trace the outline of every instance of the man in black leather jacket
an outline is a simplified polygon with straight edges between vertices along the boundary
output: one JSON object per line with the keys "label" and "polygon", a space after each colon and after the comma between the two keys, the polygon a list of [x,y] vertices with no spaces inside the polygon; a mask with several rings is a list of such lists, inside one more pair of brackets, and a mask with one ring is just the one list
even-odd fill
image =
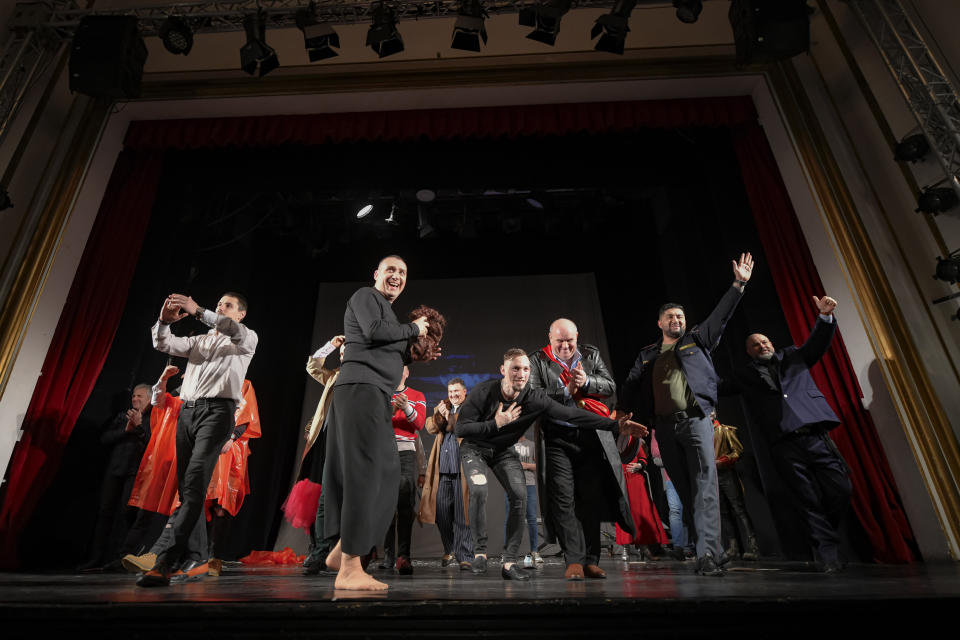
{"label": "man in black leather jacket", "polygon": [[[545,460],[538,464],[542,510],[549,538],[555,535],[564,553],[567,566],[565,577],[569,580],[606,577],[604,571],[598,566],[601,550],[600,521],[616,521],[628,532],[634,529],[617,445],[610,431],[572,430],[564,423],[544,419],[537,425],[538,452],[542,443]],[[530,387],[544,389],[550,398],[566,406],[579,406],[603,415],[607,414],[617,388],[595,345],[578,345],[578,329],[570,319],[560,318],[551,324],[548,334],[549,344],[531,355]]]}

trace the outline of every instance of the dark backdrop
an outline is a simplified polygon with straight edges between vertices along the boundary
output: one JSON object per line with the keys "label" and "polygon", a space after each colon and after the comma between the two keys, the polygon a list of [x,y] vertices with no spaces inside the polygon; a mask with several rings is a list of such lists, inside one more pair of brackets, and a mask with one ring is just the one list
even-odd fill
{"label": "dark backdrop", "polygon": [[[134,383],[155,381],[166,358],[152,349],[148,334],[164,296],[173,291],[188,293],[208,307],[226,290],[243,291],[251,302],[246,322],[260,334],[260,346],[248,373],[257,391],[265,434],[253,442],[250,468],[252,491],[235,523],[229,556],[272,547],[300,435],[304,355],[310,353],[316,295],[320,282],[369,281],[378,259],[389,252],[405,256],[413,278],[450,278],[593,272],[616,380],[622,382],[640,348],[657,339],[656,310],[665,299],[684,303],[690,324],[705,316],[732,280],[730,260],[751,250],[759,266],[714,358],[721,373],[745,358],[742,340],[760,329],[779,345],[790,341],[752,220],[728,129],[692,128],[619,134],[434,142],[332,144],[320,146],[168,152],[158,199],[120,327],[99,380],[73,432],[58,477],[40,505],[22,542],[24,564],[40,567],[75,564],[85,553],[94,520],[105,453],[98,443],[99,427],[124,405]],[[765,452],[741,429],[749,453],[741,468],[765,551],[803,557],[808,553],[778,481],[765,475],[767,501],[762,500],[756,469],[765,470]],[[721,421],[745,426],[739,401],[722,401]],[[418,211],[412,192],[427,186],[438,198]],[[377,206],[370,216],[358,221],[353,213],[368,199]],[[184,320],[175,327],[178,334],[202,330],[199,324]],[[395,226],[384,221],[393,202],[397,205]],[[422,238],[424,215],[436,233]],[[503,334],[509,336],[509,309],[503,309]]]}

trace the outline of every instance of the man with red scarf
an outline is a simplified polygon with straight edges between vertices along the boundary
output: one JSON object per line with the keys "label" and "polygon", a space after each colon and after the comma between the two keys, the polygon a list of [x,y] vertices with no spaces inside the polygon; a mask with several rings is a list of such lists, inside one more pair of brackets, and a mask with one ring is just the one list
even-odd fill
{"label": "man with red scarf", "polygon": [[[600,521],[614,521],[632,534],[634,529],[618,448],[611,431],[572,429],[567,423],[545,418],[538,425],[538,444],[542,442],[546,464],[539,464],[541,503],[549,537],[556,536],[566,559],[566,579],[605,578],[605,572],[598,566],[601,550]],[[549,344],[530,356],[530,387],[543,389],[549,398],[563,405],[581,408],[606,417],[617,388],[595,345],[578,345],[578,329],[571,320],[561,317],[552,323],[548,332]]]}

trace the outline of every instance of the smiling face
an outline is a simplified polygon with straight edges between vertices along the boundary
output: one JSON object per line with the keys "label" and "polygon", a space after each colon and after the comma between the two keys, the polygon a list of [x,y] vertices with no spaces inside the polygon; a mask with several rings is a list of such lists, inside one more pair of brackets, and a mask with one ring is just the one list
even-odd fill
{"label": "smiling face", "polygon": [[131,399],[131,407],[136,410],[142,412],[150,403],[150,392],[149,387],[142,386],[138,386],[133,391]]}
{"label": "smiling face", "polygon": [[246,314],[246,310],[240,310],[240,300],[234,296],[224,295],[218,302],[216,309],[217,313],[228,317],[239,323],[242,321]]}
{"label": "smiling face", "polygon": [[458,383],[455,383],[448,385],[448,398],[452,405],[457,406],[463,403],[466,395],[466,390],[464,386]]}
{"label": "smiling face", "polygon": [[679,308],[668,308],[663,311],[659,317],[658,322],[658,327],[660,328],[665,339],[676,340],[683,336],[685,332],[685,316],[683,310]]}
{"label": "smiling face", "polygon": [[752,359],[757,360],[766,361],[771,359],[775,352],[773,344],[767,337],[762,334],[752,334],[747,338],[746,345],[746,349],[748,354]]}
{"label": "smiling face", "polygon": [[374,287],[384,295],[391,304],[402,292],[405,286],[407,275],[407,267],[405,263],[402,259],[392,256],[383,259],[374,274],[375,283]]}
{"label": "smiling face", "polygon": [[557,319],[551,326],[548,336],[553,354],[559,359],[568,363],[572,360],[577,351],[577,343],[578,333],[576,325],[572,321],[565,319]]}
{"label": "smiling face", "polygon": [[504,390],[509,389],[515,395],[522,391],[529,379],[530,375],[530,365],[529,358],[525,355],[519,355],[510,359],[506,359],[500,369],[501,373],[504,377],[504,382],[503,386]]}

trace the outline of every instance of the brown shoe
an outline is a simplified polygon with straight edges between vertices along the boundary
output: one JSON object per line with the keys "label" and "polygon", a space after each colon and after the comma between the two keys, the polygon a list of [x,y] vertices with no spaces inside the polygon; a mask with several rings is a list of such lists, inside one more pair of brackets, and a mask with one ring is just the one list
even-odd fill
{"label": "brown shoe", "polygon": [[596,579],[605,579],[606,575],[605,571],[596,565],[588,565],[583,566],[583,573],[587,578]]}
{"label": "brown shoe", "polygon": [[215,558],[211,558],[208,562],[208,568],[207,575],[214,577],[219,577],[222,572],[222,560]]}
{"label": "brown shoe", "polygon": [[584,580],[584,569],[582,564],[578,563],[573,563],[568,565],[564,574],[565,579],[569,581],[580,581]]}

